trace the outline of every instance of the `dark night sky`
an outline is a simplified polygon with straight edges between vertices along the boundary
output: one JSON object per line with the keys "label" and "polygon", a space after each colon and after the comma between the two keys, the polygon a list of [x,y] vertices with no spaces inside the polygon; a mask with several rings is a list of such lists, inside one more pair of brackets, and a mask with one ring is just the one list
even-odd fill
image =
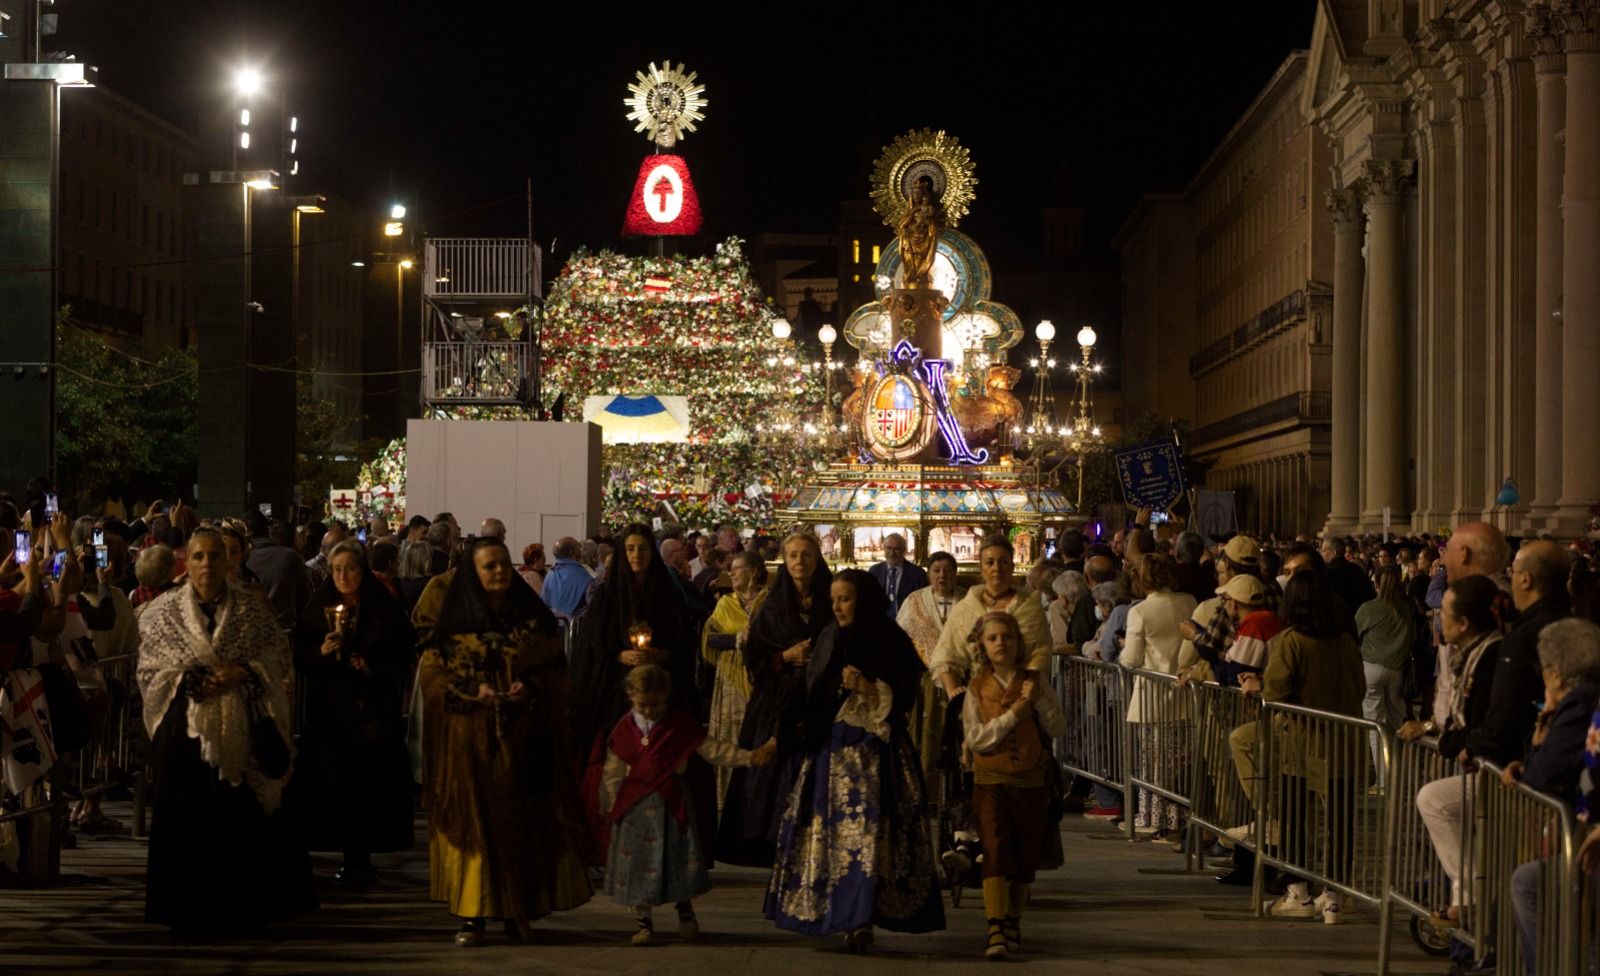
{"label": "dark night sky", "polygon": [[520,200],[485,209],[478,205],[520,194],[525,176],[534,177],[537,236],[543,243],[615,245],[627,195],[648,142],[624,121],[625,84],[650,60],[685,61],[708,86],[708,119],[679,146],[693,170],[707,218],[706,234],[685,249],[704,251],[726,234],[780,230],[830,232],[842,197],[865,198],[871,163],[884,143],[912,127],[945,128],[972,149],[980,182],[973,217],[963,225],[1002,267],[1035,263],[1039,206],[1073,203],[1089,209],[1091,243],[1105,246],[1142,192],[1182,186],[1291,49],[1309,44],[1313,0],[1241,4],[1146,3],[1090,13],[1069,2],[1050,15],[1021,4],[973,4],[968,22],[934,8],[910,26],[891,26],[878,12],[916,7],[890,4],[576,4],[135,0],[60,0],[61,33],[54,44],[101,68],[99,82],[190,128],[207,101],[222,96],[233,64],[256,61],[304,121],[304,172],[315,185],[377,210],[395,196],[412,205],[432,234],[518,233],[523,219]]}

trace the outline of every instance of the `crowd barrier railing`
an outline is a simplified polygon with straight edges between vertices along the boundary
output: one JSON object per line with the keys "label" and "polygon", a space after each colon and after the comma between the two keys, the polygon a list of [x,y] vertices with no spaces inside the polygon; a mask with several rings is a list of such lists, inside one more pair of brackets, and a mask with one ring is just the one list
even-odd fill
{"label": "crowd barrier railing", "polygon": [[1376,722],[1279,702],[1265,702],[1257,729],[1255,748],[1260,758],[1253,829],[1257,855],[1252,889],[1254,914],[1265,913],[1265,869],[1269,866],[1340,893],[1381,912],[1393,862],[1389,850],[1385,796],[1374,790],[1373,741],[1386,769],[1392,766],[1393,734]]}
{"label": "crowd barrier railing", "polygon": [[[1525,954],[1532,952],[1534,976],[1569,976],[1592,971],[1578,914],[1586,885],[1577,858],[1579,843],[1573,811],[1565,802],[1519,783],[1504,784],[1501,770],[1490,762],[1481,762],[1477,776],[1482,828],[1480,866],[1485,906],[1476,954],[1481,961],[1492,949],[1497,976],[1523,976]],[[1519,901],[1525,911],[1518,917]]]}
{"label": "crowd barrier railing", "polygon": [[[1191,746],[1195,719],[1191,692],[1175,675],[1142,669],[1128,670],[1132,705],[1128,712],[1126,747],[1128,788],[1124,820],[1130,835],[1138,812],[1139,791],[1143,791],[1187,809],[1191,806],[1192,766]],[[1189,860],[1193,861],[1194,845],[1188,844]]]}
{"label": "crowd barrier railing", "polygon": [[1127,707],[1126,672],[1116,664],[1077,656],[1055,656],[1053,666],[1054,685],[1067,720],[1067,732],[1055,741],[1056,758],[1064,771],[1126,794],[1125,758],[1127,733],[1125,719]]}
{"label": "crowd barrier railing", "polygon": [[[1452,936],[1470,944],[1473,938],[1468,929],[1477,856],[1473,820],[1476,778],[1463,772],[1454,758],[1440,755],[1436,738],[1425,737],[1410,741],[1395,740],[1385,788],[1387,823],[1392,863],[1391,876],[1380,912],[1380,975],[1387,970],[1393,917],[1396,908],[1411,915],[1411,930],[1418,941],[1443,950]],[[1456,780],[1459,784],[1464,825],[1460,859],[1455,868],[1459,886],[1453,885],[1448,871],[1435,852],[1432,840],[1416,804],[1421,789],[1441,780]],[[1457,923],[1443,926],[1435,921],[1444,918],[1454,904],[1462,914]]]}
{"label": "crowd barrier railing", "polygon": [[[1241,780],[1234,761],[1231,740],[1235,729],[1252,729],[1260,714],[1260,699],[1245,694],[1236,687],[1226,687],[1213,682],[1189,683],[1195,719],[1190,816],[1189,849],[1198,851],[1200,830],[1205,829],[1222,836],[1239,827],[1250,824],[1254,820],[1253,783],[1248,791]],[[1247,848],[1253,847],[1253,839],[1240,841]]]}

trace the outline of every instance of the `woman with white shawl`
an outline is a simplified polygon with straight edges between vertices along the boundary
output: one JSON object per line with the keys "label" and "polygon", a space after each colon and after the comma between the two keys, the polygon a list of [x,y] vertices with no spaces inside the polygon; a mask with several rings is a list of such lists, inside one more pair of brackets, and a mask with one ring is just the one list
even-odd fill
{"label": "woman with white shawl", "polygon": [[268,602],[238,584],[220,532],[210,527],[198,529],[188,542],[187,583],[154,599],[140,618],[141,651],[137,673],[152,750],[155,812],[149,840],[146,920],[188,932],[223,933],[248,930],[317,906],[308,856],[280,802],[292,771],[289,704],[284,690],[292,678],[290,649]]}

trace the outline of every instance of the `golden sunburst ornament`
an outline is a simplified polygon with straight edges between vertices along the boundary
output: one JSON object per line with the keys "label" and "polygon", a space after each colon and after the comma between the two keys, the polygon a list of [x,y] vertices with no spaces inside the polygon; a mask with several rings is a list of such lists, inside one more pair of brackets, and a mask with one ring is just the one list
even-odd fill
{"label": "golden sunburst ornament", "polygon": [[623,101],[631,109],[626,118],[636,123],[634,131],[643,132],[660,148],[670,148],[688,132],[696,131],[694,124],[705,120],[702,111],[708,104],[704,97],[705,85],[697,82],[697,72],[687,71],[686,65],[664,61],[659,69],[653,61],[646,71],[636,72],[637,81],[628,85],[630,96]]}
{"label": "golden sunburst ornament", "polygon": [[889,226],[895,227],[906,213],[912,187],[921,176],[928,174],[943,205],[948,226],[953,227],[968,213],[977,180],[969,151],[942,130],[921,129],[904,134],[884,149],[874,167],[872,196],[875,209]]}

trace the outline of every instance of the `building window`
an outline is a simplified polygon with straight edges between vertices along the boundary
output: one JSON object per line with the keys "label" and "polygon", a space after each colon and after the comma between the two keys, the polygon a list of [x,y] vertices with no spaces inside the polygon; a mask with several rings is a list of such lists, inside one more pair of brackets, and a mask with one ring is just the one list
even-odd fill
{"label": "building window", "polygon": [[859,239],[852,239],[852,263],[859,263],[861,259],[861,244]]}
{"label": "building window", "polygon": [[872,245],[872,263],[876,266],[881,260],[881,245]]}

